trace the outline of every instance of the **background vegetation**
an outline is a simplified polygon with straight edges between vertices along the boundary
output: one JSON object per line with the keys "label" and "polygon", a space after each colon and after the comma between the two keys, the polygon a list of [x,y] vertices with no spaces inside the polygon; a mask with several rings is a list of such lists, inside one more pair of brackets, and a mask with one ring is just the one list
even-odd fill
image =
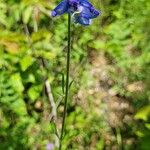
{"label": "background vegetation", "polygon": [[[74,81],[71,86],[66,132],[67,133],[64,139],[63,149],[68,150],[134,150],[150,150],[150,117],[150,51],[150,18],[150,1],[146,0],[91,0],[95,7],[102,11],[102,16],[95,20],[92,25],[88,27],[84,27],[77,25],[72,25],[72,35],[71,74],[71,79]],[[24,150],[29,149],[42,150],[46,149],[46,145],[49,143],[57,144],[55,132],[55,126],[52,120],[50,120],[51,106],[45,93],[44,82],[47,77],[49,80],[56,105],[60,100],[59,104],[56,125],[59,130],[62,114],[63,101],[61,100],[63,96],[62,83],[63,85],[63,74],[65,70],[67,25],[67,15],[54,19],[50,18],[50,12],[59,1],[53,0],[0,0],[0,150]],[[45,65],[43,68],[43,59]]]}

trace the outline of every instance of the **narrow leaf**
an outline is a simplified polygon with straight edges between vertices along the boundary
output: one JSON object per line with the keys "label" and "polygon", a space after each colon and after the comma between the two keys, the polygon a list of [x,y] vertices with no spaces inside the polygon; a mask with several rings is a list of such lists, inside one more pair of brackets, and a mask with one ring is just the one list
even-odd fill
{"label": "narrow leaf", "polygon": [[65,74],[61,73],[62,77],[62,91],[64,95],[65,89],[65,82],[64,75]]}

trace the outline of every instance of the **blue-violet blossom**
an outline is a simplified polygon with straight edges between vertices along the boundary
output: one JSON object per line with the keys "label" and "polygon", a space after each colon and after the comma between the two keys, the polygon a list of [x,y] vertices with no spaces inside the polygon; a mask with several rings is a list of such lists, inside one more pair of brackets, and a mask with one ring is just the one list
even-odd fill
{"label": "blue-violet blossom", "polygon": [[61,15],[65,13],[70,13],[74,18],[75,23],[78,23],[84,25],[89,25],[91,24],[91,20],[95,18],[100,14],[98,10],[95,9],[91,3],[87,0],[63,0],[63,1],[59,3],[57,7],[53,10],[51,14],[52,16],[53,17]]}

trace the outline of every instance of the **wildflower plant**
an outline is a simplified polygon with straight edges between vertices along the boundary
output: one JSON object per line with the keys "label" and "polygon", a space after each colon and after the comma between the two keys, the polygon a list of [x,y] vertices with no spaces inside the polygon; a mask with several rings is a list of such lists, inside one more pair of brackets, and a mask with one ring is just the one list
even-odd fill
{"label": "wildflower plant", "polygon": [[55,9],[51,12],[51,16],[54,17],[62,15],[66,13],[68,14],[68,45],[67,56],[66,73],[66,78],[65,93],[64,104],[64,108],[62,124],[61,133],[60,137],[59,150],[63,149],[62,148],[62,142],[64,135],[65,122],[67,109],[67,105],[69,90],[69,79],[70,61],[71,41],[71,22],[72,18],[75,24],[80,24],[84,26],[87,26],[91,24],[93,19],[99,16],[100,12],[94,8],[94,6],[87,0],[64,0],[58,4]]}

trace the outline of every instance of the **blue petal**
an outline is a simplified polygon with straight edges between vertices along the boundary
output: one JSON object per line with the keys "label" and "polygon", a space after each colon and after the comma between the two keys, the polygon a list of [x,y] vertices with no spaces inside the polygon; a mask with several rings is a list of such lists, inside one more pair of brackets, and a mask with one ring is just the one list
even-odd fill
{"label": "blue petal", "polygon": [[80,0],[68,0],[69,5],[72,6],[79,4]]}
{"label": "blue petal", "polygon": [[80,15],[75,15],[74,18],[75,19],[75,23],[80,23],[78,24],[85,25],[86,26],[91,24],[91,20],[89,18],[83,17]]}
{"label": "blue petal", "polygon": [[72,14],[78,10],[79,2],[81,0],[68,0],[68,13],[71,13]]}
{"label": "blue petal", "polygon": [[100,15],[100,12],[96,9],[94,9],[94,7],[90,9],[91,15],[92,13],[92,18],[95,18]]}
{"label": "blue petal", "polygon": [[81,13],[82,16],[87,18],[91,19],[95,18],[100,14],[99,11],[95,10],[97,9],[90,10],[89,8],[83,7],[83,9]]}
{"label": "blue petal", "polygon": [[90,8],[94,6],[89,2],[87,1],[89,0],[80,0],[80,3],[82,6]]}
{"label": "blue petal", "polygon": [[83,15],[81,16],[86,16],[86,17],[91,19],[95,18],[100,14],[98,10],[95,9],[91,3],[86,0],[81,0],[80,4],[82,7],[83,8],[81,14]]}
{"label": "blue petal", "polygon": [[60,3],[58,5],[51,13],[52,17],[54,17],[60,15],[61,15],[67,12],[68,8],[68,4],[67,0],[65,0]]}

